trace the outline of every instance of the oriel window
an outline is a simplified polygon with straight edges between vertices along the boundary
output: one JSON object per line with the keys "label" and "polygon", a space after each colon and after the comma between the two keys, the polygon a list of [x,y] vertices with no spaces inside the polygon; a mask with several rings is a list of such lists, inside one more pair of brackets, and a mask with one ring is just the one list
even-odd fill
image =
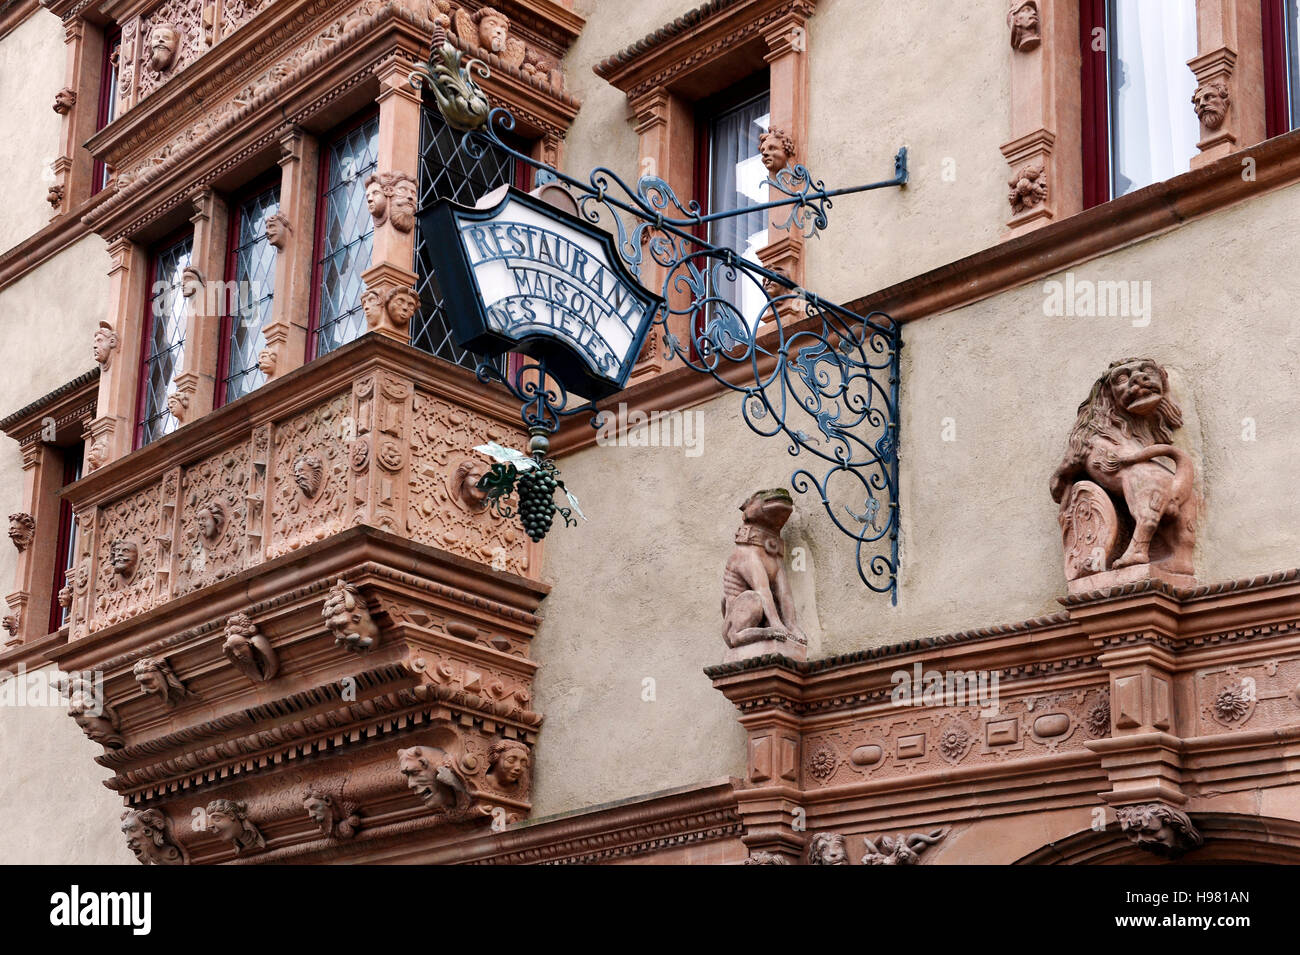
{"label": "oriel window", "polygon": [[179,423],[168,408],[168,398],[175,390],[176,379],[183,367],[187,313],[187,301],[183,294],[184,272],[191,264],[193,237],[187,237],[161,247],[152,257],[150,296],[146,307],[140,377],[139,402],[135,447],[141,447],[176,429]]}
{"label": "oriel window", "polygon": [[266,347],[264,329],[270,321],[275,288],[276,250],[267,236],[267,221],[279,211],[280,188],[278,184],[260,190],[236,204],[232,218],[227,280],[232,294],[226,295],[227,313],[223,319],[221,362],[222,373],[217,398],[218,405],[234,400],[260,387],[267,380],[259,367],[258,356]]}

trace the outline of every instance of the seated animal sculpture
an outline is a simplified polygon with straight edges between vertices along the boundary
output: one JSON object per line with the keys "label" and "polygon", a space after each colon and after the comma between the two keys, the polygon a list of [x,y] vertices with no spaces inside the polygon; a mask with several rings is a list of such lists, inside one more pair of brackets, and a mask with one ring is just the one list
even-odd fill
{"label": "seated animal sculpture", "polygon": [[736,546],[724,568],[722,611],[724,618],[724,639],[728,647],[733,649],[761,641],[793,642],[806,647],[808,641],[798,624],[784,559],[784,543],[781,532],[793,510],[793,499],[784,488],[756,492],[739,508],[745,517],[735,536]]}
{"label": "seated animal sculpture", "polygon": [[[1064,458],[1050,480],[1051,498],[1060,504],[1058,519],[1063,533],[1066,578],[1071,580],[1112,569],[1149,564],[1173,574],[1192,575],[1197,509],[1192,458],[1171,443],[1173,432],[1182,425],[1182,412],[1171,396],[1167,372],[1152,359],[1136,358],[1113,363],[1092,387],[1089,397],[1080,405]],[[1160,458],[1174,462],[1170,468]]]}

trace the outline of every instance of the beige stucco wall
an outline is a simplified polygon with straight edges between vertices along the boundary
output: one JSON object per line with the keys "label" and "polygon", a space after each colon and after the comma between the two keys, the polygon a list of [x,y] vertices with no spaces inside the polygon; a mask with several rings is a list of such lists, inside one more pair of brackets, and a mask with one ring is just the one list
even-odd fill
{"label": "beige stucco wall", "polygon": [[41,8],[0,41],[0,111],[6,135],[0,136],[0,169],[5,170],[5,196],[0,205],[0,252],[7,250],[48,224],[52,213],[45,194],[54,181],[51,164],[59,154],[59,140],[62,118],[51,109],[56,92],[63,86],[65,63],[63,32],[59,18]]}
{"label": "beige stucco wall", "polygon": [[[1109,362],[1134,355],[1152,356],[1169,367],[1186,420],[1177,440],[1199,458],[1206,504],[1197,559],[1201,580],[1222,580],[1296,566],[1300,532],[1294,444],[1300,412],[1300,329],[1293,320],[1300,279],[1289,265],[1300,252],[1293,224],[1300,212],[1300,185],[1232,208],[1073,269],[1075,278],[1151,282],[1150,323],[1138,328],[1129,317],[1045,317],[1042,280],[952,312],[906,325],[902,386],[902,567],[898,606],[868,592],[857,579],[850,542],[830,525],[817,501],[799,497],[786,541],[808,551],[808,570],[792,574],[812,657],[1026,618],[1058,610],[1064,587],[1056,509],[1046,489],[1081,400]],[[739,517],[736,507],[753,490],[787,482],[796,465],[779,439],[760,439],[745,429],[734,394],[699,407],[703,454],[690,458],[679,448],[592,447],[561,460],[560,468],[591,519],[577,529],[555,530],[547,539],[546,573],[555,588],[543,607],[546,620],[535,646],[544,667],[537,682],[537,707],[549,717],[537,758],[537,812],[572,809],[574,799],[610,799],[743,770],[743,740],[731,706],[710,687],[700,668],[722,660],[720,578]],[[659,700],[639,702],[639,679],[654,677]],[[1256,440],[1242,440],[1245,418],[1253,418]],[[943,441],[945,419],[952,418],[956,440]]]}

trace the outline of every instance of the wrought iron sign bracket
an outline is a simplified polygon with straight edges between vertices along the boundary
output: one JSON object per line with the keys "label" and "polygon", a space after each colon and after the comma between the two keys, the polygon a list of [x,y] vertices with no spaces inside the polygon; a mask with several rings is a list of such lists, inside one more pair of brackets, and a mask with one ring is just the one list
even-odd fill
{"label": "wrought iron sign bracket", "polygon": [[[421,210],[421,223],[438,221],[439,235],[427,241],[446,247],[458,241],[443,232],[459,227],[468,267],[448,270],[470,275],[448,300],[452,308],[469,308],[468,297],[504,302],[501,279],[492,277],[494,293],[485,293],[476,272],[514,255],[516,272],[546,271],[526,258],[536,249],[520,240],[514,253],[500,248],[509,229],[538,230],[596,256],[592,227],[605,233],[609,286],[583,272],[577,280],[596,290],[602,303],[583,318],[600,341],[601,355],[579,355],[600,374],[575,379],[573,354],[582,350],[576,338],[557,351],[558,325],[542,334],[525,321],[512,349],[524,354],[506,369],[479,351],[478,378],[503,384],[521,404],[521,418],[532,435],[526,468],[547,465],[548,438],[567,416],[589,414],[596,429],[606,421],[596,402],[622,388],[650,327],[660,329],[664,355],[740,394],[743,420],[757,435],[786,438],[788,454],[808,461],[792,473],[791,488],[801,494],[815,492],[833,524],[855,542],[856,567],[864,585],[897,601],[899,502],[898,486],[900,329],[885,313],[856,314],[795,284],[790,278],[698,237],[712,222],[768,210],[789,209],[781,230],[798,229],[806,239],[821,236],[834,198],[908,183],[907,147],[897,150],[892,178],[853,187],[828,189],[800,163],[779,170],[765,181],[773,200],[740,209],[704,214],[695,200],[683,202],[664,179],[644,175],[632,186],[607,167],[596,167],[583,182],[515,149],[506,141],[516,122],[507,109],[491,108],[470,74],[487,75],[487,67],[475,59],[464,62],[439,25],[435,31],[429,67],[414,70],[410,80],[417,89],[429,84],[445,121],[464,133],[459,148],[473,162],[492,151],[534,168],[537,184],[562,183],[576,203],[576,216],[554,211],[555,229],[507,220],[490,249],[478,229],[476,254],[466,232],[492,213],[481,208],[449,220],[444,200],[436,210]],[[480,342],[512,338],[505,306],[479,301],[480,335],[456,334]],[[660,292],[642,312],[623,304],[646,293],[638,282],[618,282],[618,271],[639,281],[648,260],[665,273]],[[527,313],[569,311],[564,322],[576,327],[570,290],[565,295],[537,292]],[[742,315],[732,288],[757,287],[758,314]],[[500,209],[528,206],[524,196],[503,188]],[[498,498],[511,490],[498,467],[488,492]],[[621,345],[626,361],[609,360],[611,341]],[[742,364],[751,369],[739,384],[731,379]],[[686,343],[669,328],[690,327]],[[605,387],[593,400],[592,377]],[[614,333],[600,333],[602,320]]]}

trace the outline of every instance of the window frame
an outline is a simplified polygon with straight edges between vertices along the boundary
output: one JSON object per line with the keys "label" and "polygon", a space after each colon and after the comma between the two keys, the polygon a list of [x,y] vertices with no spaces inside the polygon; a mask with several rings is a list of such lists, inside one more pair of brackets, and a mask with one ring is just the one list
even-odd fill
{"label": "window frame", "polygon": [[[237,279],[237,255],[239,247],[239,231],[242,207],[249,201],[273,190],[277,192],[276,205],[280,205],[282,193],[282,178],[280,171],[276,169],[254,179],[232,198],[229,204],[230,213],[227,230],[225,264],[222,276],[228,289]],[[231,358],[230,342],[233,329],[234,316],[230,314],[230,296],[225,294],[222,298],[222,314],[219,323],[219,336],[216,372],[214,386],[214,410],[230,402],[228,395],[229,366]],[[277,290],[272,289],[272,303]],[[272,277],[276,273],[273,266]]]}
{"label": "window frame", "polygon": [[327,134],[321,137],[319,154],[312,249],[312,265],[308,317],[308,329],[304,362],[309,363],[320,357],[317,353],[320,328],[320,312],[323,302],[321,291],[323,247],[327,222],[326,206],[332,145],[372,121],[378,121],[380,113],[377,106],[371,106],[330,130]]}
{"label": "window frame", "polygon": [[1292,129],[1292,101],[1297,92],[1290,87],[1290,53],[1296,46],[1295,40],[1288,42],[1286,0],[1261,0],[1261,23],[1263,54],[1266,138],[1270,138],[1287,133]]}
{"label": "window frame", "polygon": [[[50,605],[48,634],[56,632],[66,625],[65,612],[58,599],[59,594],[68,581],[68,573],[75,562],[75,537],[77,531],[75,517],[70,501],[65,497],[60,497],[59,512]],[[85,450],[83,441],[71,445],[58,447],[63,459],[63,470],[60,488],[65,488],[80,479]]]}
{"label": "window frame", "polygon": [[[1108,0],[1081,0],[1079,17],[1081,69],[1080,96],[1080,111],[1083,179],[1082,186],[1082,207],[1087,209],[1112,199],[1110,160],[1111,161],[1108,39],[1106,17]],[[1100,28],[1107,42],[1100,51],[1093,48],[1093,32]]]}
{"label": "window frame", "polygon": [[191,266],[193,262],[194,229],[187,225],[152,246],[149,255],[148,280],[146,288],[141,329],[141,343],[137,369],[137,384],[136,413],[133,431],[132,450],[138,450],[150,443],[143,440],[147,406],[147,373],[153,334],[154,311],[153,307],[154,297],[152,292],[158,281],[158,270],[162,253],[182,243],[187,239],[191,242]]}
{"label": "window frame", "polygon": [[[101,68],[95,130],[99,132],[108,126],[116,117],[112,115],[119,72],[119,67],[112,64],[112,56],[115,45],[119,51],[119,66],[120,59],[121,29],[115,24],[107,24],[103,31],[103,46],[101,58]],[[107,187],[109,168],[101,159],[95,158],[92,165],[91,196],[96,195]]]}

